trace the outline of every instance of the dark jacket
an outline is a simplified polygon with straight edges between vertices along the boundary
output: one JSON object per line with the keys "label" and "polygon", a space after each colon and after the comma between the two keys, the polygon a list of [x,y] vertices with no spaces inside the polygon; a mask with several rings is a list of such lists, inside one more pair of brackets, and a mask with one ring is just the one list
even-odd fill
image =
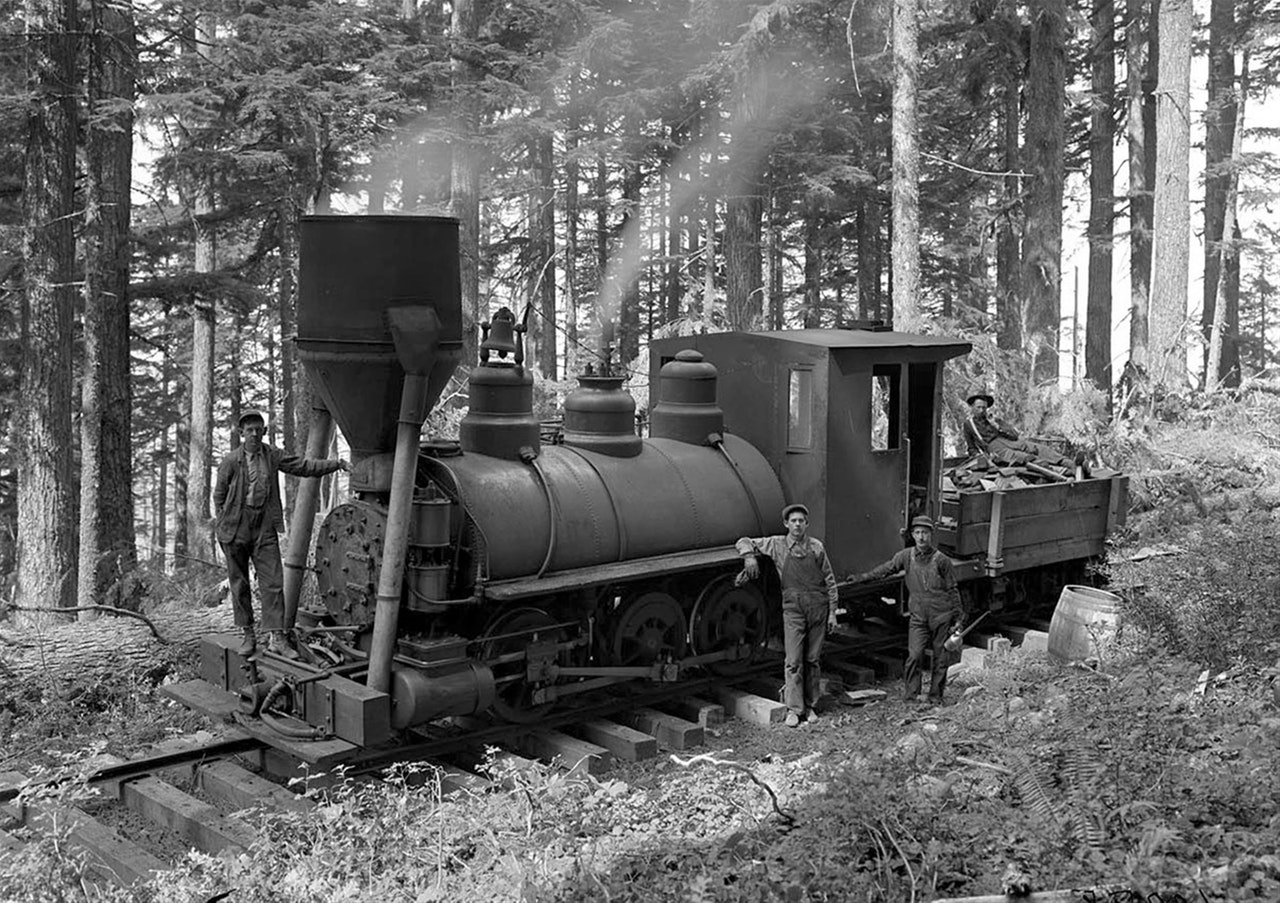
{"label": "dark jacket", "polygon": [[[216,535],[219,542],[231,542],[235,537],[245,504],[248,482],[244,446],[241,445],[226,455],[220,463],[213,495],[213,502],[216,515]],[[271,525],[276,532],[282,532],[284,527],[278,476],[279,472],[301,477],[319,477],[334,472],[341,467],[341,460],[317,460],[286,454],[281,450],[263,443],[262,449],[267,465],[267,496],[264,505],[264,525]]]}

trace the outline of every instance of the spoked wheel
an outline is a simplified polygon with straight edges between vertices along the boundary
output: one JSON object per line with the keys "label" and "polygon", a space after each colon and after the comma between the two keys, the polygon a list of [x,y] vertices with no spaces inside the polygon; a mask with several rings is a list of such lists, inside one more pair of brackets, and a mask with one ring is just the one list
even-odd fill
{"label": "spoked wheel", "polygon": [[729,674],[745,670],[768,642],[768,613],[765,599],[758,582],[751,582],[735,587],[733,575],[724,575],[714,579],[705,587],[693,609],[691,633],[694,655],[703,655],[741,645],[745,647],[746,657],[735,660],[711,663],[708,668],[716,673]]}
{"label": "spoked wheel", "polygon": [[624,601],[615,613],[609,635],[609,649],[613,663],[618,666],[646,666],[658,661],[679,661],[685,654],[688,623],[680,604],[670,595],[663,592],[651,591],[642,593]]}
{"label": "spoked wheel", "polygon": [[543,609],[527,607],[510,610],[498,615],[485,630],[481,658],[492,667],[495,680],[495,693],[492,709],[503,720],[515,723],[532,723],[541,719],[554,707],[555,703],[533,704],[533,692],[541,685],[530,684],[526,678],[527,664],[523,655],[509,662],[496,660],[524,652],[535,636],[541,641],[559,641],[565,639],[563,630],[555,627],[556,621]]}

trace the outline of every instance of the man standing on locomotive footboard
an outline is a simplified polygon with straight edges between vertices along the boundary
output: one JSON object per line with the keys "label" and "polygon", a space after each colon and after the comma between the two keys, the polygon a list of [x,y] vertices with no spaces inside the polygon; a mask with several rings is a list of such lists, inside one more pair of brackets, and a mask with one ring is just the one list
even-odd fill
{"label": "man standing on locomotive footboard", "polygon": [[248,657],[257,650],[248,570],[252,560],[261,600],[263,626],[268,632],[270,651],[292,659],[298,656],[289,635],[293,624],[284,624],[283,573],[278,534],[284,529],[278,475],[280,471],[299,477],[318,477],[349,468],[343,459],[320,460],[293,456],[263,442],[265,416],[257,411],[247,411],[238,422],[243,442],[221,460],[212,497],[215,513],[215,532],[226,561],[235,625],[243,629],[244,639],[237,652]]}
{"label": "man standing on locomotive footboard", "polygon": [[907,702],[917,702],[922,684],[922,661],[926,647],[932,646],[933,662],[929,702],[942,705],[949,655],[946,643],[949,635],[960,627],[963,620],[963,610],[952,560],[933,546],[934,522],[928,516],[918,516],[911,521],[911,535],[915,546],[898,551],[890,560],[867,572],[850,576],[850,582],[862,582],[902,573],[907,590],[910,614],[907,657],[904,676],[904,695]]}
{"label": "man standing on locomotive footboard", "polygon": [[742,537],[735,545],[744,562],[744,568],[738,577],[738,584],[759,577],[758,554],[766,554],[773,562],[781,579],[785,646],[785,703],[789,710],[785,724],[795,728],[803,720],[813,723],[820,719],[815,709],[820,693],[820,654],[828,626],[836,626],[838,591],[834,575],[822,542],[808,535],[808,509],[803,504],[790,504],[782,512],[786,534],[759,538]]}

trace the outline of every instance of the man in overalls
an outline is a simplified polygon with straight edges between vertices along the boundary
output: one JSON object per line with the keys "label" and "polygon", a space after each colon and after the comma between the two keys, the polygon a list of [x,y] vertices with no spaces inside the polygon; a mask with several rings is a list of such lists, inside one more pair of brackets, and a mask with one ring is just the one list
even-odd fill
{"label": "man in overalls", "polygon": [[742,537],[735,545],[744,562],[744,571],[738,575],[738,584],[759,577],[758,554],[765,554],[772,560],[779,574],[782,588],[785,649],[785,683],[784,700],[789,710],[785,724],[796,728],[803,719],[813,724],[820,719],[815,709],[820,693],[820,654],[828,627],[836,627],[838,592],[834,575],[822,542],[807,535],[808,510],[803,504],[790,504],[782,512],[786,534],[759,538]]}
{"label": "man in overalls", "polygon": [[917,702],[922,685],[922,664],[926,648],[932,648],[933,659],[929,703],[942,704],[950,654],[946,647],[947,638],[963,624],[964,612],[952,561],[933,545],[934,523],[928,516],[918,516],[911,521],[911,534],[914,545],[898,552],[888,561],[864,573],[850,576],[849,582],[864,582],[902,573],[908,593],[909,611],[908,655],[904,673],[904,697],[907,702]]}

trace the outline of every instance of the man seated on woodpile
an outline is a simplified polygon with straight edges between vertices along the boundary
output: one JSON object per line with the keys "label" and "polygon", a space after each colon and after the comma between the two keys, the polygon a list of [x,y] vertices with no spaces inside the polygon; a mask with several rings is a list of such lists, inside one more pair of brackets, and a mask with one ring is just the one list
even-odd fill
{"label": "man seated on woodpile", "polygon": [[976,393],[967,397],[966,402],[970,407],[970,416],[963,422],[962,430],[969,455],[986,454],[998,462],[1011,465],[1020,465],[1029,463],[1074,469],[1078,462],[1062,454],[1048,444],[1028,439],[1022,439],[1013,428],[988,413],[994,402],[993,396],[985,393]]}

